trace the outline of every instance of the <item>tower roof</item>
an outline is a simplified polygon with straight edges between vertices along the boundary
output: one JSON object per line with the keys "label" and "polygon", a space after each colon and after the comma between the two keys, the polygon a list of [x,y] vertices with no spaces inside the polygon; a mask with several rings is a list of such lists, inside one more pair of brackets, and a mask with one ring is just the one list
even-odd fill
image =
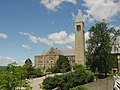
{"label": "tower roof", "polygon": [[75,22],[82,22],[83,20],[82,14],[81,11],[78,11],[78,13],[75,19]]}

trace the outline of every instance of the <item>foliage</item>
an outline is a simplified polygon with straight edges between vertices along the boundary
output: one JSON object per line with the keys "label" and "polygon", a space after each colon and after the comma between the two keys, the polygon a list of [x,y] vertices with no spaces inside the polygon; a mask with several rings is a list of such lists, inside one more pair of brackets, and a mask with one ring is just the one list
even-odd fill
{"label": "foliage", "polygon": [[60,56],[56,63],[54,67],[54,72],[58,73],[56,72],[62,72],[63,73],[71,70],[71,67],[68,60],[65,56]]}
{"label": "foliage", "polygon": [[88,90],[86,87],[82,86],[78,86],[76,87],[69,89],[71,90]]}
{"label": "foliage", "polygon": [[27,84],[26,80],[25,79],[26,75],[26,71],[25,71],[24,67],[20,66],[16,66],[16,63],[13,63],[8,65],[6,70],[1,70],[0,75],[0,89],[5,90],[12,90],[16,88],[17,87],[22,87]]}
{"label": "foliage", "polygon": [[56,73],[54,72],[58,72],[60,71],[55,71],[56,67],[55,66],[50,68],[49,68],[45,71],[47,72]]}
{"label": "foliage", "polygon": [[32,87],[29,86],[28,88],[27,86],[25,90],[32,90]]}
{"label": "foliage", "polygon": [[47,90],[52,90],[54,88],[58,87],[62,90],[69,90],[70,88],[75,87],[79,85],[86,84],[84,83],[92,82],[94,79],[94,74],[91,72],[85,69],[81,68],[78,69],[73,72],[66,73],[62,75],[52,77],[48,77],[44,80],[42,84],[43,84],[43,88]]}
{"label": "foliage", "polygon": [[32,62],[29,57],[28,59],[26,59],[24,66],[25,67],[27,72],[27,76],[25,77],[30,78],[34,78],[43,76],[43,71],[42,73],[41,69],[37,68],[39,69],[35,69],[32,65]]}
{"label": "foliage", "polygon": [[32,64],[32,62],[29,57],[27,60],[26,58],[25,65],[25,66],[29,74],[30,74],[30,73],[33,69]]}
{"label": "foliage", "polygon": [[26,59],[24,66],[26,68],[27,74],[27,78],[31,77],[32,73],[33,73],[34,69],[32,65],[32,62],[29,57],[28,59]]}
{"label": "foliage", "polygon": [[86,69],[85,66],[84,66],[80,64],[76,64],[73,66],[73,70],[81,69],[85,70]]}
{"label": "foliage", "polygon": [[50,89],[48,90],[52,90],[52,89],[57,87],[60,86],[61,82],[62,76],[55,76],[53,77],[48,77],[44,80],[42,84],[43,84],[43,88],[47,90]]}
{"label": "foliage", "polygon": [[29,57],[27,60],[26,58],[25,65],[27,65],[28,67],[32,67],[32,62]]}
{"label": "foliage", "polygon": [[118,53],[119,47],[120,49],[119,42],[120,30],[120,29],[116,30],[112,30],[114,31],[112,32],[114,36],[113,38],[114,44],[113,48],[114,52]]}
{"label": "foliage", "polygon": [[105,74],[105,78],[107,76],[107,72],[108,73],[112,70],[113,66],[116,63],[112,61],[114,60],[112,59],[113,57],[111,54],[112,48],[114,43],[113,36],[110,34],[112,33],[114,29],[112,28],[108,28],[108,27],[107,23],[103,22],[102,22],[100,23],[95,24],[95,26],[92,26],[89,31],[89,37],[90,37],[88,41],[87,42],[87,63],[86,63],[88,68],[94,72],[98,71],[100,73]]}
{"label": "foliage", "polygon": [[34,69],[31,74],[33,77],[39,77],[43,76],[43,71],[42,73],[41,69],[37,68],[39,69]]}

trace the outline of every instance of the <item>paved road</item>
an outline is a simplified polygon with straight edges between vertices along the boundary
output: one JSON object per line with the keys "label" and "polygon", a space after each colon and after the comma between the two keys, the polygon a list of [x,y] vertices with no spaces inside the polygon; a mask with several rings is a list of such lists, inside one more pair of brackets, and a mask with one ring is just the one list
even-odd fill
{"label": "paved road", "polygon": [[43,81],[45,79],[45,75],[44,77],[38,78],[32,79],[34,80],[29,80],[30,84],[30,85],[32,88],[32,90],[43,90],[41,89],[40,89],[40,85]]}
{"label": "paved road", "polygon": [[58,74],[52,74],[48,75],[38,78],[34,78],[33,80],[29,80],[30,83],[29,83],[32,88],[32,90],[43,90],[41,89],[40,89],[40,85],[46,77],[52,76],[53,77],[55,75],[61,75],[61,73],[56,73]]}

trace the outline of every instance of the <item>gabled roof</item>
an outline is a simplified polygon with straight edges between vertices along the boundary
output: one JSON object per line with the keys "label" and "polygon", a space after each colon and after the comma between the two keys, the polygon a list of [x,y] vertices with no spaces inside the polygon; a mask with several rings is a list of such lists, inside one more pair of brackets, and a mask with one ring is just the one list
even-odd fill
{"label": "gabled roof", "polygon": [[52,55],[50,54],[54,55],[52,54],[57,55],[62,55],[66,56],[71,55],[75,55],[75,49],[66,49],[60,50],[56,48],[51,48],[50,50],[46,51],[44,50],[42,54],[43,55]]}

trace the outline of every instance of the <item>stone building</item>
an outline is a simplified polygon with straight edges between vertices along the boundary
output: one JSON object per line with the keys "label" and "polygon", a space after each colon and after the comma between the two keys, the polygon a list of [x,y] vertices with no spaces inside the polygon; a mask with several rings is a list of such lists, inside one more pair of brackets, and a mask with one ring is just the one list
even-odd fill
{"label": "stone building", "polygon": [[56,49],[57,48],[51,48],[49,51],[45,52],[43,52],[43,54],[39,56],[35,56],[35,68],[41,68],[42,70],[46,70],[48,68],[52,68],[50,67],[54,66],[55,62],[58,60],[60,55],[61,55],[61,51]]}
{"label": "stone building", "polygon": [[38,56],[35,56],[35,68],[41,68],[41,70],[45,71],[49,68],[53,67],[58,59],[59,59],[59,55],[60,56],[63,55],[61,56],[66,56],[68,59],[71,66],[75,64],[75,55],[72,53],[74,53],[73,50],[68,49],[62,50],[58,50],[57,48],[53,48],[53,47],[48,51],[44,51],[42,55]]}

